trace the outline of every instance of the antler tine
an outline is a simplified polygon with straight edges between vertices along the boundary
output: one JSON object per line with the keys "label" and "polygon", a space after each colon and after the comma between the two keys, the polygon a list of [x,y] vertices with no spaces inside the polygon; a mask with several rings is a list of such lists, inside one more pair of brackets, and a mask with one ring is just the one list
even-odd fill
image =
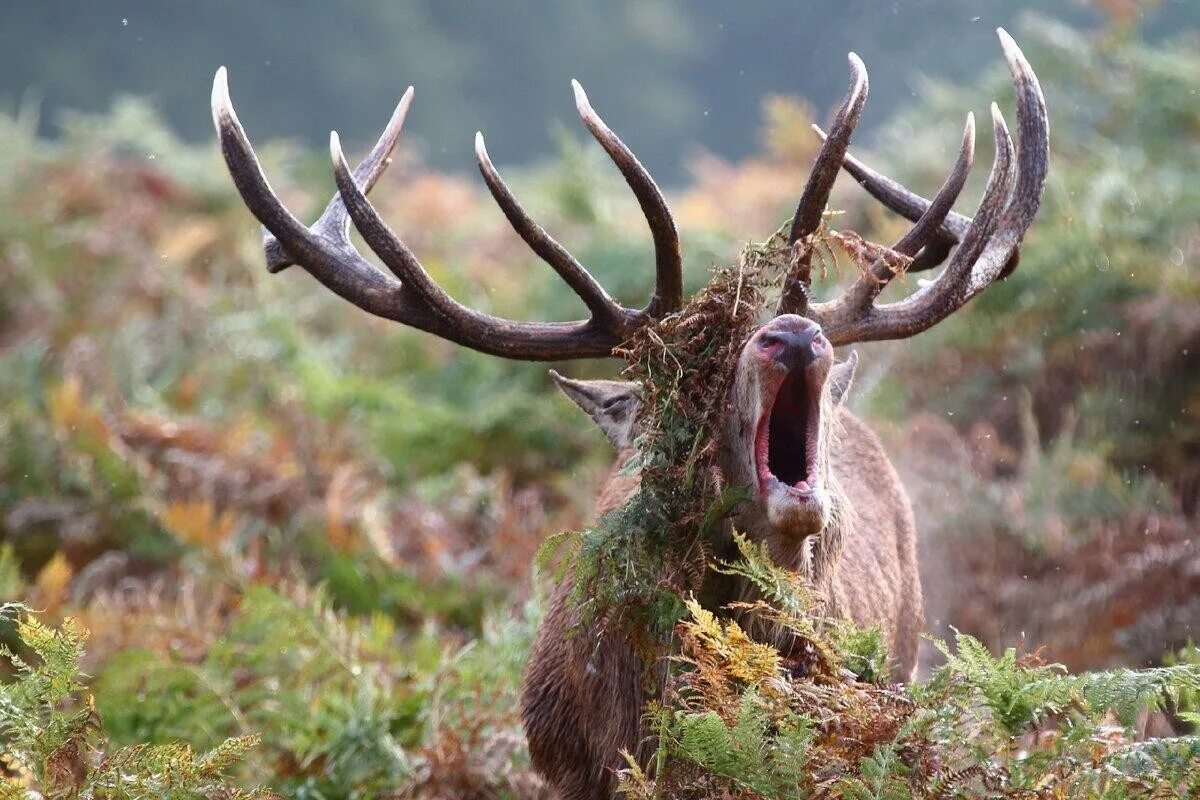
{"label": "antler tine", "polygon": [[222,66],[215,75],[212,96],[212,113],[222,152],[233,181],[248,208],[287,253],[285,265],[295,259],[332,291],[370,312],[384,317],[401,285],[379,272],[354,250],[345,236],[328,238],[305,227],[284,207],[269,184],[234,109],[229,95],[226,70]]}
{"label": "antler tine", "polygon": [[[914,256],[933,243],[939,229],[966,183],[973,162],[975,138],[975,123],[973,113],[968,113],[964,127],[961,145],[955,164],[930,204],[916,222],[890,249],[901,256]],[[869,307],[897,273],[881,258],[875,261],[867,274],[860,275],[842,297],[833,302],[861,310]],[[822,307],[831,304],[815,304],[812,309],[813,316],[832,313]]]}
{"label": "antler tine", "polygon": [[997,106],[993,103],[992,112],[996,146],[992,168],[978,209],[948,265],[937,279],[903,300],[882,306],[851,307],[847,304],[835,302],[814,307],[812,316],[823,328],[830,341],[835,344],[883,339],[906,338],[931,326],[959,308],[975,262],[1000,224],[1013,181],[1013,143]]}
{"label": "antler tine", "polygon": [[[1013,267],[1021,240],[1040,204],[1048,165],[1048,125],[1045,103],[1037,78],[1018,46],[1002,28],[997,31],[1014,82],[1020,141],[1019,152],[1014,146],[998,106],[994,102],[991,107],[996,144],[993,167],[978,210],[963,231],[944,271],[933,281],[902,301],[877,307],[870,302],[856,306],[843,299],[814,307],[811,316],[823,326],[829,339],[835,343],[908,337],[940,322]],[[905,194],[892,194],[909,202],[915,197],[923,204],[922,217],[928,219],[938,200],[931,203],[904,190]],[[938,258],[945,246],[933,241],[926,243],[926,261]]]}
{"label": "antler tine", "polygon": [[[355,179],[368,193],[391,162],[391,155],[397,142],[414,95],[414,87],[409,86],[394,110],[389,122],[373,148],[354,170]],[[330,201],[318,219],[310,228],[314,232],[335,239],[345,238],[348,234],[349,221],[344,208],[335,195]],[[269,272],[279,272],[293,264],[286,251],[274,236],[266,233],[264,240]]]}
{"label": "antler tine", "polygon": [[591,106],[584,89],[576,79],[571,81],[577,109],[584,124],[617,166],[639,203],[650,229],[655,250],[656,272],[656,293],[645,309],[647,316],[658,317],[675,311],[682,307],[682,258],[678,233],[671,213],[661,192],[650,174],[618,136],[608,127]]}
{"label": "antler tine", "polygon": [[[842,159],[842,168],[856,180],[869,194],[890,210],[914,222],[925,212],[931,201],[911,191],[895,180],[873,169],[848,151]],[[952,211],[946,218],[939,231],[940,237],[955,243],[961,239],[970,223],[971,218]],[[824,141],[828,136],[819,126],[813,125],[815,131]]]}
{"label": "antler tine", "polygon": [[[378,144],[353,173],[344,159],[337,134],[331,134],[331,154],[339,190],[313,228],[307,228],[286,209],[271,188],[229,99],[226,71],[222,68],[215,76],[212,101],[214,122],[226,164],[243,201],[275,240],[281,264],[295,262],[344,299],[373,314],[417,328],[481,352],[521,360],[554,360],[610,356],[623,334],[644,321],[645,314],[616,307],[625,323],[618,329],[597,318],[572,322],[517,322],[477,312],[456,302],[429,276],[413,253],[388,229],[364,193],[384,169],[411,99],[411,88],[397,108]],[[356,250],[349,238],[347,219],[351,220],[396,277],[379,271]]]}
{"label": "antler tine", "polygon": [[[814,233],[818,228],[852,134],[860,118],[868,94],[869,84],[865,65],[854,52],[848,54],[852,75],[850,87],[832,123],[830,137],[826,138],[816,158],[795,212],[789,233],[788,244],[793,245]],[[811,287],[811,252],[804,252],[787,281],[776,313],[806,313]]]}
{"label": "antler tine", "polygon": [[1016,185],[997,232],[974,267],[965,301],[1000,277],[1011,272],[1023,236],[1037,213],[1044,190],[1049,161],[1049,128],[1044,96],[1035,74],[1020,48],[1002,27],[996,30],[1016,89],[1016,115],[1021,146],[1019,151]]}
{"label": "antler tine", "polygon": [[341,216],[348,216],[368,246],[400,281],[405,289],[420,296],[443,314],[453,314],[456,304],[432,279],[414,254],[388,227],[366,196],[365,192],[351,172],[341,147],[339,134],[330,132],[330,152],[338,193],[330,204],[339,206]]}
{"label": "antler tine", "polygon": [[493,197],[516,232],[541,259],[551,266],[583,301],[595,319],[609,329],[618,330],[628,321],[622,310],[588,271],[569,252],[526,213],[499,174],[488,155],[482,133],[476,132],[475,153],[478,167]]}
{"label": "antler tine", "polygon": [[920,330],[933,324],[959,308],[968,299],[967,286],[978,260],[1002,225],[1014,179],[1014,146],[1003,117],[997,105],[993,102],[991,109],[996,140],[996,152],[991,173],[978,209],[971,223],[945,269],[933,282],[902,301],[881,307],[879,311],[882,315],[911,313]]}
{"label": "antler tine", "polygon": [[825,139],[816,159],[795,213],[789,235],[788,243],[793,244],[817,230],[843,158],[866,101],[869,88],[868,77],[864,62],[852,51],[848,56],[852,75],[851,86],[840,107],[831,126],[832,135]]}
{"label": "antler tine", "polygon": [[973,163],[975,139],[975,122],[973,113],[968,112],[958,155],[954,166],[933,199],[910,230],[893,246],[894,250],[908,256],[913,256],[921,249],[929,244],[943,224],[964,187]]}

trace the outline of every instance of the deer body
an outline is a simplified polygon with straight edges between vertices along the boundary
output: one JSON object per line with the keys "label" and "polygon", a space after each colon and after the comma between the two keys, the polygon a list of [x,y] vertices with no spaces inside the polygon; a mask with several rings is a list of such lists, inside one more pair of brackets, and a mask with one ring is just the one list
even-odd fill
{"label": "deer body", "polygon": [[[969,114],[955,166],[931,199],[923,198],[850,156],[846,149],[868,93],[865,66],[851,53],[852,82],[814,164],[786,237],[792,260],[775,315],[750,334],[738,352],[737,363],[705,366],[729,391],[715,451],[714,480],[750,490],[728,525],[763,544],[776,562],[809,578],[828,614],[883,628],[898,678],[909,678],[915,666],[921,607],[913,518],[906,496],[876,437],[842,406],[858,356],[835,362],[833,347],[867,341],[908,338],[940,322],[1017,266],[1018,248],[1039,206],[1047,172],[1048,132],[1045,104],[1035,75],[1011,36],[997,30],[1016,91],[1018,150],[995,103],[991,109],[996,148],[990,175],[973,218],[951,211],[972,166],[975,128]],[[646,216],[654,246],[655,293],[642,309],[618,304],[574,257],[526,214],[492,165],[480,134],[476,134],[475,157],[488,189],[520,238],[563,279],[588,309],[588,319],[570,322],[526,322],[500,318],[465,307],[440,287],[365,196],[387,166],[414,93],[407,90],[375,147],[352,172],[335,134],[330,134],[336,193],[312,227],[294,218],[271,188],[232,106],[223,67],[213,80],[212,109],[221,149],[236,188],[263,228],[268,267],[273,273],[297,264],[336,294],[368,312],[482,352],[519,360],[548,361],[608,357],[637,331],[682,309],[682,262],[678,233],[663,195],[633,153],[597,115],[577,81],[572,83],[581,120],[621,172]],[[535,765],[564,800],[611,797],[620,749],[635,751],[644,743],[638,728],[648,683],[642,660],[619,627],[581,626],[568,579],[556,588],[534,647],[522,693],[522,712]],[[914,223],[894,245],[867,250],[871,260],[839,298],[812,302],[812,255],[833,183],[843,168],[884,205]],[[638,387],[615,381],[572,381],[552,373],[568,396],[593,417],[620,452],[632,446],[638,423]],[[933,269],[944,264],[938,276],[899,301],[876,303],[895,274]],[[637,487],[637,476],[614,474],[600,496],[600,513],[623,503]],[[714,607],[743,596],[747,587],[726,582],[707,598]],[[349,235],[351,223],[387,268],[384,273],[359,253]]]}
{"label": "deer body", "polygon": [[832,569],[828,601],[832,610],[861,626],[879,625],[885,635],[894,678],[907,682],[916,671],[919,636],[923,627],[923,604],[916,553],[917,534],[911,505],[895,471],[873,431],[846,410],[842,415],[843,434],[838,439],[839,452],[833,460],[851,510],[843,529],[842,548]]}
{"label": "deer body", "polygon": [[[547,613],[537,635],[522,689],[522,715],[534,764],[551,782],[564,800],[612,797],[616,770],[625,766],[621,751],[648,756],[639,750],[647,735],[641,726],[647,688],[653,682],[642,657],[635,652],[627,632],[598,625],[584,626],[570,597],[573,579],[568,575],[553,589]],[[916,667],[918,638],[922,627],[922,601],[916,557],[916,530],[908,499],[876,436],[844,407],[838,410],[840,432],[831,443],[831,461],[850,507],[842,521],[840,553],[833,557],[821,588],[827,612],[848,618],[861,626],[878,625],[885,634],[896,678],[909,679]],[[637,488],[637,478],[614,471],[601,490],[596,512],[601,514],[625,503]],[[735,601],[749,590],[735,580],[717,603]],[[627,451],[618,454],[618,468],[632,454]],[[799,571],[805,564],[780,562]]]}

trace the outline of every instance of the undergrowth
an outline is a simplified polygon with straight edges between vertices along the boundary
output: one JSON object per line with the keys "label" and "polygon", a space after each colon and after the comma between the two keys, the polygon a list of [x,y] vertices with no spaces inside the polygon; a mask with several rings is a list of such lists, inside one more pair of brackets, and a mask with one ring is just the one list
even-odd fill
{"label": "undergrowth", "polygon": [[660,748],[650,771],[633,762],[621,773],[621,789],[630,798],[873,798],[1146,798],[1191,797],[1200,791],[1200,736],[1135,742],[1134,725],[1138,714],[1174,705],[1200,688],[1200,668],[1194,662],[1147,670],[1120,669],[1073,675],[1033,654],[1010,648],[997,658],[975,638],[959,632],[952,645],[936,640],[947,662],[926,681],[907,686],[886,683],[887,656],[879,631],[815,625],[811,595],[804,584],[770,562],[765,550],[738,536],[741,559],[728,566],[757,585],[766,599],[755,608],[794,635],[799,643],[788,655],[751,639],[735,620],[721,620],[692,600],[676,632],[680,646],[663,701],[647,710],[649,727],[657,733]]}
{"label": "undergrowth", "polygon": [[228,774],[260,740],[254,734],[228,738],[202,754],[180,743],[142,744],[118,748],[110,747],[92,696],[85,688],[79,668],[88,631],[69,618],[56,629],[42,624],[17,603],[0,604],[0,621],[15,621],[21,652],[4,647],[0,653],[16,676],[0,688],[0,800],[68,799],[75,800],[139,800],[152,797],[167,800],[195,800],[219,797],[228,800],[279,797],[266,789],[242,789],[228,781]]}
{"label": "undergrowth", "polygon": [[[214,146],[186,147],[131,104],[104,117],[74,118],[57,144],[38,137],[35,125],[0,118],[0,194],[9,210],[0,223],[0,602],[12,598],[80,621],[44,628],[10,605],[0,635],[25,666],[0,658],[0,797],[235,796],[260,782],[299,800],[371,797],[540,797],[516,719],[516,692],[537,615],[508,613],[524,593],[523,569],[545,530],[577,527],[598,462],[541,368],[460,351],[417,331],[381,327],[301,276],[266,277],[256,227],[229,184]],[[1192,40],[1154,42],[1078,33],[1038,18],[1019,37],[1042,79],[1055,121],[1052,179],[1018,271],[913,346],[874,346],[858,381],[871,421],[934,410],[955,426],[975,461],[945,459],[937,438],[903,435],[897,465],[921,454],[968,483],[905,478],[909,491],[935,486],[921,537],[963,561],[926,561],[958,595],[930,619],[953,620],[989,645],[952,633],[949,663],[923,686],[890,687],[881,631],[827,623],[817,632],[801,583],[761,559],[708,553],[706,532],[740,499],[709,482],[713,403],[724,394],[723,353],[739,344],[788,256],[775,240],[720,274],[699,301],[628,344],[627,369],[650,393],[643,451],[644,492],[584,533],[557,536],[542,552],[569,550],[592,611],[634,607],[655,632],[679,632],[672,687],[651,719],[663,745],[657,770],[625,775],[633,796],[1101,797],[1197,795],[1195,739],[1133,742],[1125,726],[1134,710],[1167,702],[1175,720],[1196,723],[1198,654],[1185,648],[1162,670],[1075,675],[1003,646],[1020,629],[1073,667],[1150,663],[1191,636],[1199,611],[1193,531],[1199,499],[1196,239],[1199,63]],[[408,161],[376,190],[381,208],[425,231],[420,249],[437,278],[466,303],[518,318],[553,319],[572,293],[541,273],[481,192]],[[768,229],[788,210],[815,143],[798,104],[772,125],[791,144],[733,166],[696,158],[697,181],[675,202],[693,266],[731,253],[737,236]],[[554,197],[542,223],[570,235],[598,279],[621,298],[644,286],[636,205],[602,153],[564,144],[566,165],[526,171],[524,194]],[[937,186],[947,162],[939,123],[986,97],[1010,97],[1000,63],[984,85],[927,88],[886,152],[870,159],[918,190]],[[805,646],[781,654],[754,644],[740,624],[706,616],[688,592],[710,562],[769,588],[757,613],[785,616]],[[854,188],[836,200],[850,226],[885,242],[902,226]],[[329,193],[326,158],[285,189],[312,213]],[[1024,449],[1015,399],[1029,389],[1034,447]],[[269,174],[283,180],[289,149],[264,147]],[[94,631],[82,667],[77,661],[84,625]],[[888,290],[897,296],[917,289],[914,275]]]}

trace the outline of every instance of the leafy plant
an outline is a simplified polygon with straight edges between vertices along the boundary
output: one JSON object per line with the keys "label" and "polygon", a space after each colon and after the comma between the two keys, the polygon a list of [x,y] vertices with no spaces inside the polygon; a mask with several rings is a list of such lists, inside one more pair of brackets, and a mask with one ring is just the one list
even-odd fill
{"label": "leafy plant", "polygon": [[43,625],[20,604],[0,604],[0,619],[16,619],[18,637],[28,654],[20,655],[7,647],[0,650],[16,674],[0,686],[0,762],[10,777],[0,778],[0,796],[6,800],[30,800],[35,797],[81,800],[139,800],[150,797],[172,800],[204,800],[216,796],[236,800],[275,797],[265,789],[244,789],[230,782],[228,774],[258,743],[258,736],[248,735],[226,739],[206,752],[197,753],[187,745],[171,743],[110,748],[93,700],[82,683],[79,667],[88,633],[75,621],[67,618],[57,630]]}
{"label": "leafy plant", "polygon": [[[1109,798],[1183,796],[1200,789],[1200,736],[1141,743],[1131,739],[1135,713],[1175,701],[1200,687],[1200,670],[1193,663],[1146,670],[1123,669],[1071,675],[1062,667],[1010,649],[996,658],[976,638],[959,633],[952,646],[936,641],[948,661],[928,681],[901,688],[867,681],[842,666],[880,663],[879,631],[855,631],[845,622],[824,639],[818,625],[795,618],[786,608],[806,608],[809,601],[798,582],[781,580],[759,550],[741,540],[743,558],[721,568],[759,577],[767,587],[798,587],[789,600],[772,599],[773,619],[801,641],[793,650],[815,654],[802,670],[795,657],[750,640],[735,621],[721,621],[692,601],[676,632],[681,646],[664,704],[648,711],[659,737],[659,754],[650,773],[633,764],[622,773],[622,789],[633,798],[672,796],[757,798],[1080,797]],[[838,650],[835,642],[856,644],[860,652]]]}

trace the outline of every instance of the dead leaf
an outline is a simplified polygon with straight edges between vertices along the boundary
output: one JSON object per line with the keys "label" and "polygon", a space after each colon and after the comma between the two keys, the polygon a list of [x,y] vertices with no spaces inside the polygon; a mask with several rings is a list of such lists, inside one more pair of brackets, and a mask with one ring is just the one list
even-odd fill
{"label": "dead leaf", "polygon": [[54,614],[59,609],[66,598],[69,584],[74,574],[74,570],[64,554],[60,550],[43,566],[36,577],[35,582],[40,603],[48,613]]}

